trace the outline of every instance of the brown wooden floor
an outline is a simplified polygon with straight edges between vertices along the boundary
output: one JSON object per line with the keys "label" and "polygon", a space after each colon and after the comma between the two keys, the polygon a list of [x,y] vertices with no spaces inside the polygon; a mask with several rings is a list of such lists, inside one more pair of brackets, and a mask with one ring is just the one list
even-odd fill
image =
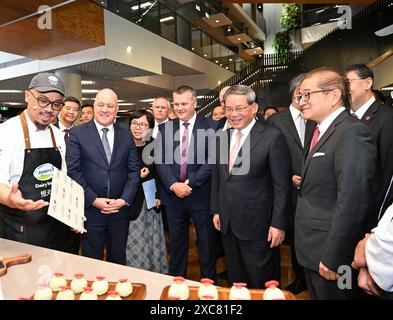
{"label": "brown wooden floor", "polygon": [[[190,225],[189,240],[189,259],[187,273],[187,278],[192,280],[199,281],[199,274],[200,276],[197,249],[195,243],[196,236],[195,235],[195,231],[192,225]],[[291,256],[290,249],[288,245],[281,245],[281,287],[284,288],[289,284],[294,281],[294,274],[291,267]],[[217,274],[223,271],[226,269],[225,264],[225,258],[219,258],[217,265]],[[299,300],[309,300],[309,295],[307,291],[305,291],[295,296]],[[218,285],[221,286],[226,287],[230,286],[228,281],[218,279]]]}

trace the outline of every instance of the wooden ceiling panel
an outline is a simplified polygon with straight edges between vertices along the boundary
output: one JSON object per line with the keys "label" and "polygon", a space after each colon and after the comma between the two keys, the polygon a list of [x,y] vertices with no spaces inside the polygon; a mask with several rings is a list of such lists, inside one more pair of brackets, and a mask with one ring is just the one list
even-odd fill
{"label": "wooden ceiling panel", "polygon": [[[0,28],[0,50],[34,59],[43,59],[100,46],[105,44],[103,9],[99,6],[87,0],[79,0],[79,1],[54,9],[52,17],[52,29],[39,29],[38,24],[39,15],[16,22]],[[48,3],[51,1],[44,0]]]}

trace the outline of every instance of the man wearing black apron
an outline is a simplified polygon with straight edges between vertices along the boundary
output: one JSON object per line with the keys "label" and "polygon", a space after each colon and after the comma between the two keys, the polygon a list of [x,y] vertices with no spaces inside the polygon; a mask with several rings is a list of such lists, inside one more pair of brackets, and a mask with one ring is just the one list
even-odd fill
{"label": "man wearing black apron", "polygon": [[60,79],[53,74],[45,73],[40,73],[33,78],[26,94],[27,109],[20,116],[12,118],[0,126],[0,237],[12,240],[63,251],[67,251],[65,237],[69,227],[47,215],[48,204],[50,197],[52,176],[54,167],[65,170],[64,159],[65,145],[59,130],[50,125],[51,121],[57,116],[59,111],[64,104],[64,86]]}

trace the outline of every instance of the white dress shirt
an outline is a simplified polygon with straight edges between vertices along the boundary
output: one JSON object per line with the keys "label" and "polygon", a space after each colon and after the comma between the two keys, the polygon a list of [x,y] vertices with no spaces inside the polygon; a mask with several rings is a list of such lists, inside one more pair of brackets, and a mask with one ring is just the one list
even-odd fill
{"label": "white dress shirt", "polygon": [[168,118],[166,119],[160,123],[158,123],[155,119],[155,123],[152,134],[152,138],[156,139],[154,138],[156,138],[159,131],[159,130],[158,126],[163,123],[167,122],[169,120]]}
{"label": "white dress shirt", "polygon": [[[23,172],[23,168],[25,151],[25,144],[22,126],[19,116],[16,116],[1,124],[0,125],[0,183],[11,186],[12,182],[19,182],[21,176]],[[44,130],[38,130],[34,124],[30,119],[26,111],[25,111],[30,140],[32,149],[41,148],[49,148],[53,147],[50,131],[48,127]],[[50,125],[53,131],[57,146],[61,154],[62,160],[62,171],[66,172],[65,153],[66,149],[63,134],[57,127]]]}
{"label": "white dress shirt", "polygon": [[323,135],[327,130],[332,123],[345,109],[345,107],[341,107],[339,108],[327,117],[320,123],[318,125],[319,132],[320,132],[318,140],[319,141]]}
{"label": "white dress shirt", "polygon": [[108,128],[109,130],[107,133],[107,137],[109,144],[111,152],[112,153],[113,153],[114,137],[114,125],[112,124],[106,127],[100,124],[94,119],[95,124],[97,128],[101,140],[102,142],[103,133],[102,129],[104,128]]}
{"label": "white dress shirt", "polygon": [[363,119],[362,118],[369,108],[374,102],[376,100],[374,96],[372,96],[366,103],[357,110],[354,112],[351,111],[352,114],[357,115],[355,116],[359,119]]}
{"label": "white dress shirt", "polygon": [[[188,145],[190,145],[191,140],[192,136],[193,128],[194,127],[197,115],[196,112],[195,112],[191,119],[190,119],[187,121],[186,122],[189,123],[188,130],[189,135],[188,136]],[[183,124],[186,121],[183,121],[179,119],[180,132],[180,150],[182,150],[182,138],[184,133],[185,127]]]}
{"label": "white dress shirt", "polygon": [[[240,141],[240,146],[239,151],[250,132],[256,122],[255,118],[254,120],[253,118],[249,125],[245,128],[240,130],[242,134],[241,143]],[[234,129],[231,136],[230,146],[229,150],[232,150],[236,142],[237,132],[239,131],[238,129]]]}
{"label": "white dress shirt", "polygon": [[365,251],[366,260],[369,272],[372,277],[378,286],[384,290],[389,292],[393,292],[393,219],[393,204],[387,210],[379,222],[377,227],[372,230],[373,234],[366,242]]}
{"label": "white dress shirt", "polygon": [[[296,128],[299,138],[302,144],[302,146],[304,146],[305,128],[305,120],[302,113],[291,105],[289,107],[290,112]],[[303,133],[302,130],[302,126],[301,122],[303,122]]]}

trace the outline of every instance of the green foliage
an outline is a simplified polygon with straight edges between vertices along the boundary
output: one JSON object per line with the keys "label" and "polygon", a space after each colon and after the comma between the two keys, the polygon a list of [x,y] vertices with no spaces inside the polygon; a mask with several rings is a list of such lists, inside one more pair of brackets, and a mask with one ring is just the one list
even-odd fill
{"label": "green foliage", "polygon": [[288,47],[289,39],[289,35],[288,31],[284,31],[282,32],[277,32],[275,35],[273,43],[274,51],[277,56],[277,63],[281,64],[285,64],[288,56],[289,51]]}
{"label": "green foliage", "polygon": [[291,30],[300,26],[301,18],[301,8],[299,4],[289,3],[287,4],[282,4],[283,10],[282,15],[280,20],[280,24],[283,31],[287,31]]}

